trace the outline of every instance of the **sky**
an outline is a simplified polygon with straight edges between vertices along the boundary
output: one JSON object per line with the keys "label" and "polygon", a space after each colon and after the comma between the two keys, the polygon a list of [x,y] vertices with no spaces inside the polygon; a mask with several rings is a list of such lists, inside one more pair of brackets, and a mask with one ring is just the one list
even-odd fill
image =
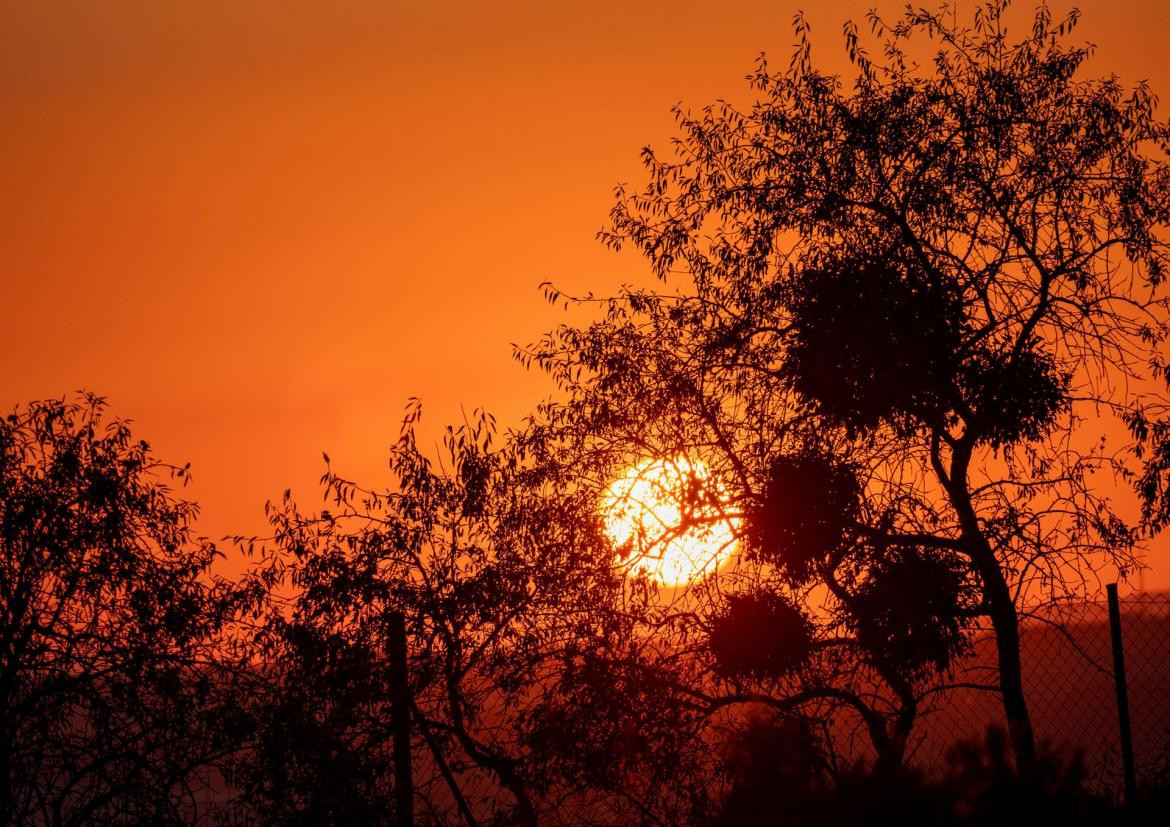
{"label": "sky", "polygon": [[[409,397],[422,397],[429,436],[479,406],[495,412],[502,425],[516,424],[552,387],[511,360],[511,343],[528,343],[564,318],[542,298],[538,285],[548,279],[570,292],[607,292],[624,282],[644,280],[646,268],[636,255],[610,253],[596,241],[619,182],[642,183],[637,151],[646,144],[665,147],[673,133],[670,106],[747,99],[744,77],[761,51],[786,62],[793,40],[789,21],[801,4],[784,0],[584,0],[377,2],[373,0],[0,0],[0,409],[85,388],[100,394],[169,462],[191,462],[195,481],[185,492],[203,505],[199,529],[212,537],[263,532],[263,503],[290,487],[306,507],[316,504],[325,450],[339,472],[368,484],[390,484],[385,460]],[[1082,0],[1079,37],[1099,46],[1089,70],[1150,81],[1155,92],[1170,96],[1170,5],[1159,0]],[[817,63],[832,70],[846,69],[839,28],[846,18],[862,19],[873,0],[806,0]],[[1170,588],[1170,542],[1156,543],[1147,587]],[[877,8],[893,16],[903,3],[881,2]],[[1052,2],[1058,16],[1073,4]]]}

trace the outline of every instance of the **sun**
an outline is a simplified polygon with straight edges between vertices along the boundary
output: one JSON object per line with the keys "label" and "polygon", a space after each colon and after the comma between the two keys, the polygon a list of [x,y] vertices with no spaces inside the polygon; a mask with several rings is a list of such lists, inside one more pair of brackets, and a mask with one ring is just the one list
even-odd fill
{"label": "sun", "polygon": [[713,477],[704,463],[681,456],[651,460],[629,468],[608,486],[600,506],[606,529],[618,552],[620,563],[633,571],[644,570],[649,578],[668,586],[681,585],[708,576],[726,563],[735,551],[741,519],[724,513],[725,489]]}

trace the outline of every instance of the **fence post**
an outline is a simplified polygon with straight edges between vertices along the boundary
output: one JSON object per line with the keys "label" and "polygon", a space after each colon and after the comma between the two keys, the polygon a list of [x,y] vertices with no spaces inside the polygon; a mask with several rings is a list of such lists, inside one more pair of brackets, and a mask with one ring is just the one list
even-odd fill
{"label": "fence post", "polygon": [[389,612],[389,662],[391,682],[391,709],[395,779],[396,824],[400,827],[413,827],[413,789],[411,755],[411,704],[408,681],[405,617],[401,611]]}
{"label": "fence post", "polygon": [[1117,584],[1113,583],[1106,586],[1108,601],[1119,728],[1124,775],[1125,803],[1133,805],[1136,801],[1136,784],[1129,708]]}

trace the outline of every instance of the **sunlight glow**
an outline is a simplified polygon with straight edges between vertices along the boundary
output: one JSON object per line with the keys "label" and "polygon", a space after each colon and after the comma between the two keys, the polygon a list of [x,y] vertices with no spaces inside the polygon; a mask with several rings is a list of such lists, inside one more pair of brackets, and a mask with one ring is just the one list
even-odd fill
{"label": "sunlight glow", "polygon": [[741,519],[725,514],[726,490],[711,475],[706,465],[680,455],[669,459],[651,460],[630,468],[610,484],[603,497],[600,508],[621,565],[628,566],[631,573],[644,570],[649,578],[667,586],[681,585],[707,576],[719,569],[734,553]]}

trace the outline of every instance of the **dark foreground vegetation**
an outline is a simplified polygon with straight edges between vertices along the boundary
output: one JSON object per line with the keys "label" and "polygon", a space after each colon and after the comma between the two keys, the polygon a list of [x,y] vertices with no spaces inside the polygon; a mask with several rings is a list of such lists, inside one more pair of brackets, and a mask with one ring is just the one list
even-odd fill
{"label": "dark foreground vegetation", "polygon": [[[1154,819],[1166,809],[1166,777],[1151,777],[1125,808],[1075,758],[1038,740],[1023,678],[1021,608],[1087,595],[1102,571],[1133,571],[1148,540],[1170,522],[1170,423],[1164,282],[1170,258],[1170,131],[1146,86],[1082,77],[1089,48],[1069,44],[1076,16],[1058,22],[1041,6],[1020,37],[1007,37],[1005,4],[988,2],[964,25],[948,11],[869,20],[880,55],[848,24],[844,40],[857,75],[847,81],[815,71],[803,20],[791,64],[779,73],[762,61],[751,79],[755,105],[677,112],[680,132],[670,160],[645,150],[646,188],[620,192],[604,242],[641,251],[664,286],[605,298],[593,324],[560,328],[515,356],[553,376],[561,392],[504,436],[485,413],[447,430],[441,456],[426,456],[415,443],[416,405],[390,452],[391,487],[374,490],[325,469],[325,509],[306,511],[288,495],[268,507],[269,537],[235,539],[229,553],[248,555],[245,575],[224,580],[214,564],[226,551],[192,533],[195,508],[174,490],[188,470],[163,463],[93,396],[19,405],[0,426],[0,824],[404,824],[395,796],[394,725],[410,717],[415,822],[443,824],[990,824]],[[679,521],[614,547],[598,508],[610,481],[647,458],[677,465]],[[915,732],[930,705],[954,683],[995,696],[1003,725],[979,743],[955,744],[947,766],[914,770]],[[734,526],[740,549],[733,565],[676,588],[654,582],[637,563],[682,535],[712,538],[714,525]],[[396,617],[406,617],[410,715],[397,710],[389,654]],[[992,641],[994,667],[974,686],[955,671],[976,640]],[[1115,512],[1103,480],[1133,484],[1144,508],[1136,521]]]}

